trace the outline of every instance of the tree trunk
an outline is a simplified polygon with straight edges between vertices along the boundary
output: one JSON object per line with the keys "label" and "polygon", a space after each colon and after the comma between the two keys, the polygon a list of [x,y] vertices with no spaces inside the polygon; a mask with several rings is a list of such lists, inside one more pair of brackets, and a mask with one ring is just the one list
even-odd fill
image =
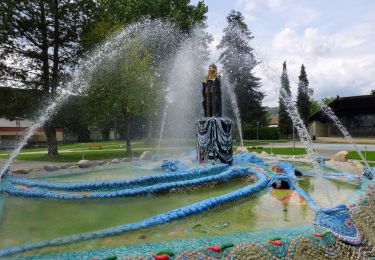
{"label": "tree trunk", "polygon": [[[49,56],[48,51],[49,47],[48,40],[48,29],[46,19],[46,12],[43,0],[40,4],[41,15],[40,20],[42,35],[42,72],[43,90],[45,98],[51,98],[53,93],[50,93],[50,81],[49,60]],[[50,119],[44,124],[44,131],[46,136],[48,147],[48,157],[54,157],[58,156],[58,151],[56,134],[55,129],[52,124]],[[55,78],[57,75],[55,73]]]}
{"label": "tree trunk", "polygon": [[40,7],[41,15],[40,20],[42,36],[42,43],[41,47],[42,51],[42,58],[41,56],[42,64],[42,73],[43,91],[46,97],[47,96],[49,95],[50,80],[49,82],[50,77],[49,68],[49,60],[48,47],[49,49],[48,40],[48,30],[46,22],[46,13],[45,9],[44,2],[40,2]]}
{"label": "tree trunk", "polygon": [[48,156],[50,157],[54,157],[58,156],[58,146],[57,141],[55,128],[50,124],[48,123],[44,125],[44,131],[46,136],[48,147]]}
{"label": "tree trunk", "polygon": [[150,117],[147,124],[147,130],[145,144],[148,145],[152,146],[153,144],[153,140],[152,136],[153,132],[153,125],[152,116],[150,116]]}
{"label": "tree trunk", "polygon": [[51,94],[55,95],[56,91],[59,81],[59,46],[60,42],[59,31],[59,10],[58,1],[60,0],[54,0],[53,10],[54,16],[54,24],[53,45],[53,59],[52,76]]}
{"label": "tree trunk", "polygon": [[130,128],[130,120],[129,115],[125,115],[125,131],[126,147],[126,153],[129,155],[131,155],[131,151],[132,149],[131,145]]}

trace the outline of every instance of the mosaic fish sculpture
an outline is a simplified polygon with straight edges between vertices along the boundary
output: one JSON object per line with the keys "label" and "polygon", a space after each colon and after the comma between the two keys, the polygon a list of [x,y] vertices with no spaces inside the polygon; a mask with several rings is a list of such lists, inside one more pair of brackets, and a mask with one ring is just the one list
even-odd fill
{"label": "mosaic fish sculpture", "polygon": [[328,231],[330,231],[339,239],[350,244],[355,245],[359,245],[362,241],[362,237],[354,223],[350,215],[349,208],[344,205],[338,205],[331,208],[322,208],[317,211],[315,219],[315,225],[316,225]]}

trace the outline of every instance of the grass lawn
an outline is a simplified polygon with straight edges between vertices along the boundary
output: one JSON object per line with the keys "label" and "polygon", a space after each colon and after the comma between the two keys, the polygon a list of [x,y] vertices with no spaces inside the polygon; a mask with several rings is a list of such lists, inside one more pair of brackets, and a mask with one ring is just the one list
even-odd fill
{"label": "grass lawn", "polygon": [[[244,140],[244,146],[261,146],[266,145],[270,143],[284,143],[288,141],[285,139],[281,139],[279,140],[248,140]],[[238,142],[234,142],[234,145],[238,145],[239,147],[240,143]]]}
{"label": "grass lawn", "polygon": [[[375,161],[375,151],[367,151],[366,160],[371,161]],[[349,154],[348,158],[350,159],[361,160],[361,159],[357,152],[353,151],[350,151]],[[365,156],[365,153],[362,151],[363,156]]]}
{"label": "grass lawn", "polygon": [[[113,141],[107,141],[93,142],[81,143],[67,144],[59,145],[58,148],[60,150],[88,150],[88,144],[99,144],[102,146],[102,150],[116,149],[120,149],[125,148],[126,145],[124,140],[115,140]],[[244,140],[244,146],[260,146],[265,145],[271,143],[283,143],[288,141],[285,139],[278,140]],[[195,140],[191,140],[187,145],[185,140],[185,142],[181,142],[174,140],[166,140],[161,141],[161,147],[171,147],[186,146],[190,146],[195,147]],[[132,147],[136,149],[141,149],[145,148],[156,149],[158,145],[158,140],[153,140],[153,145],[147,145],[142,141],[136,141],[132,142]],[[37,147],[33,148],[22,149],[20,153],[31,152],[47,151],[47,147]],[[7,154],[11,151],[0,150],[0,154]],[[238,146],[241,144],[235,141],[234,146]]]}
{"label": "grass lawn", "polygon": [[[82,159],[95,160],[107,159],[116,158],[121,158],[126,156],[125,151],[87,151],[85,152],[60,152],[58,157],[54,158],[49,158],[46,153],[40,154],[21,154],[17,156],[16,160],[28,160],[40,161],[63,162],[76,162]],[[138,156],[143,152],[141,151],[134,152],[134,156]],[[6,159],[8,156],[1,155],[0,158]]]}
{"label": "grass lawn", "polygon": [[[124,150],[114,150],[116,151],[108,150],[93,150],[89,151],[81,152],[83,151],[65,152],[60,152],[58,157],[52,158],[47,157],[46,153],[30,154],[21,154],[17,156],[16,160],[30,160],[39,161],[62,162],[76,162],[82,159],[93,160],[100,160],[118,158],[129,157]],[[168,149],[161,149],[159,154],[167,154],[180,153],[186,149],[173,148]],[[147,148],[148,149],[142,149],[133,151],[133,156],[138,157],[146,150],[155,151],[155,149],[151,149]],[[0,155],[0,158],[7,159],[9,155]]]}
{"label": "grass lawn", "polygon": [[[273,154],[288,155],[297,155],[306,154],[306,152],[305,148],[297,148],[293,149],[293,147],[287,147],[283,148],[273,148],[272,151]],[[250,148],[252,147],[248,147],[249,151],[261,153],[263,151],[268,152],[266,153],[271,153],[271,148],[253,149]]]}

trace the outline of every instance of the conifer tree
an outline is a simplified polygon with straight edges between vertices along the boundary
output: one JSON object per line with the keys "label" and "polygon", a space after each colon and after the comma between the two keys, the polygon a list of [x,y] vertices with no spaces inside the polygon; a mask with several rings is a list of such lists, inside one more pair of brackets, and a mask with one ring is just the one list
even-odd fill
{"label": "conifer tree", "polygon": [[311,88],[309,88],[309,82],[307,78],[307,76],[304,65],[302,63],[299,79],[297,97],[296,103],[298,111],[301,117],[305,124],[307,124],[309,116],[310,116],[311,100],[312,92],[313,92]]}
{"label": "conifer tree", "polygon": [[236,95],[242,121],[247,124],[254,126],[259,122],[260,125],[268,125],[267,114],[262,105],[262,102],[264,95],[260,90],[261,85],[260,78],[254,76],[253,70],[257,63],[253,49],[250,45],[250,42],[254,37],[245,22],[243,16],[240,12],[232,10],[227,19],[228,24],[224,31],[224,35],[218,47],[219,50],[222,50],[219,60],[222,64],[225,75],[232,87]]}
{"label": "conifer tree", "polygon": [[[293,124],[286,110],[286,106],[285,105],[282,98],[280,97],[279,100],[279,125],[280,133],[285,135],[287,136],[291,134],[293,129]],[[289,78],[288,78],[286,61],[284,61],[283,66],[283,71],[281,77],[281,83],[280,96],[281,96],[283,92],[285,94],[290,96],[291,95]]]}

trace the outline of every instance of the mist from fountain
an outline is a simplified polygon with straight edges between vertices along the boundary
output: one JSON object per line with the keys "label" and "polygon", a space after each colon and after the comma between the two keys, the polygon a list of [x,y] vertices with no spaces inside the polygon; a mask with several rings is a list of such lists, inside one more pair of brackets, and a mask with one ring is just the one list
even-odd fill
{"label": "mist from fountain", "polygon": [[93,74],[102,65],[109,61],[118,59],[124,57],[123,52],[126,47],[135,37],[141,40],[147,47],[151,47],[156,54],[155,57],[160,63],[164,58],[163,53],[173,54],[175,49],[179,47],[181,40],[185,35],[181,34],[172,24],[159,20],[144,19],[136,23],[127,26],[88,54],[88,55],[80,60],[75,67],[70,70],[70,80],[61,83],[58,87],[58,92],[39,112],[33,124],[22,138],[0,169],[0,179],[10,166],[12,162],[33,135],[37,129],[42,127],[55,113],[64,102],[72,95],[78,95],[83,93],[89,84]]}
{"label": "mist from fountain", "polygon": [[166,85],[168,105],[168,111],[165,117],[165,123],[162,130],[162,136],[175,141],[176,143],[191,146],[195,139],[196,134],[196,130],[195,126],[196,122],[203,114],[201,91],[201,87],[207,65],[208,65],[209,55],[207,45],[210,39],[203,26],[196,26],[188,36],[181,43],[169,65],[166,75]]}
{"label": "mist from fountain", "polygon": [[225,72],[222,74],[224,74],[222,80],[223,87],[229,97],[230,102],[236,121],[237,127],[239,132],[240,144],[242,148],[244,145],[243,139],[242,126],[240,113],[236,95],[233,88],[232,84],[230,84]]}
{"label": "mist from fountain", "polygon": [[156,155],[156,159],[158,159],[160,154],[161,140],[162,140],[165,126],[167,114],[168,108],[168,102],[166,102],[163,112],[163,114],[161,122],[159,137],[157,151]]}

